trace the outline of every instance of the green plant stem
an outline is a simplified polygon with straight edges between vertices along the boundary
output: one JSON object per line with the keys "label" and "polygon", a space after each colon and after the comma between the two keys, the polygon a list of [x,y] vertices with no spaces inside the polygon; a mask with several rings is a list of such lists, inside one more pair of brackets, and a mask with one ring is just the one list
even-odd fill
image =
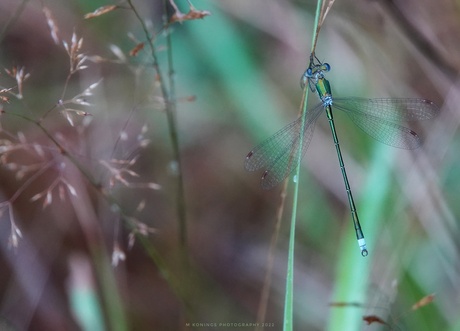
{"label": "green plant stem", "polygon": [[174,74],[172,58],[171,41],[169,34],[167,38],[168,50],[168,62],[170,77],[170,91],[168,92],[162,72],[160,69],[156,49],[153,41],[154,41],[144,21],[135,7],[132,3],[132,0],[128,0],[128,3],[131,9],[140,23],[148,42],[147,43],[149,47],[153,62],[153,67],[157,75],[165,105],[165,110],[167,117],[168,127],[173,150],[173,158],[177,165],[177,175],[178,179],[177,196],[177,206],[179,229],[179,241],[181,246],[181,250],[184,255],[186,254],[187,240],[185,202],[185,196],[184,192],[182,168],[176,119],[176,101],[172,98],[175,94]]}
{"label": "green plant stem", "polygon": [[[170,136],[172,143],[174,155],[177,165],[178,172],[177,174],[178,178],[177,187],[177,205],[179,220],[179,231],[180,241],[182,248],[183,258],[187,259],[187,255],[186,251],[187,245],[186,209],[183,178],[182,163],[179,146],[177,127],[176,109],[176,97],[175,74],[173,62],[173,50],[171,34],[169,30],[167,22],[165,22],[165,28],[167,45],[169,85],[170,98],[169,102],[170,110],[167,112]],[[168,1],[164,0],[165,14]]]}
{"label": "green plant stem", "polygon": [[[300,173],[302,153],[301,150],[303,145],[302,140],[304,135],[300,133],[299,149],[296,172],[296,179],[294,186],[293,202],[291,220],[289,240],[288,262],[287,266],[286,287],[285,299],[284,320],[283,331],[293,331],[293,312],[294,308],[293,304],[294,296],[294,267],[295,235],[295,231],[297,215],[297,211]],[[312,53],[316,45],[319,30],[318,26],[321,13],[322,4],[322,0],[317,0],[317,8],[315,18],[315,25],[313,30],[312,45]],[[304,128],[304,122],[307,109],[309,88],[307,83],[304,90],[301,106],[302,123],[301,128]]]}

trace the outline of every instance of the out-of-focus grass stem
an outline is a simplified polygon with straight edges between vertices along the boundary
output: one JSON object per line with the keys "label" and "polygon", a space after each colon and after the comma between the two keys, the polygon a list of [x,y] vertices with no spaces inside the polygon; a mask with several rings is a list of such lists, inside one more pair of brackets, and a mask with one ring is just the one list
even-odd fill
{"label": "out-of-focus grass stem", "polygon": [[127,0],[129,5],[141,25],[144,32],[153,62],[153,66],[160,86],[165,106],[165,111],[167,116],[168,126],[171,141],[173,150],[173,159],[176,165],[178,181],[177,196],[177,208],[179,227],[179,238],[182,254],[186,255],[187,240],[185,204],[185,199],[183,185],[182,166],[181,161],[177,126],[176,121],[176,102],[174,97],[175,91],[174,72],[172,58],[172,44],[170,35],[168,32],[167,24],[165,29],[168,48],[167,52],[168,56],[169,84],[169,92],[162,72],[159,65],[156,48],[154,44],[154,40],[149,31],[144,21],[131,0]]}

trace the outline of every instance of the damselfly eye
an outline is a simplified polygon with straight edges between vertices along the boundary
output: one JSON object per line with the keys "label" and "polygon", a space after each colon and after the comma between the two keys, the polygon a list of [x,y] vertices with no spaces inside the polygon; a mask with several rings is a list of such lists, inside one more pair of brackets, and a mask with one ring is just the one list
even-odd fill
{"label": "damselfly eye", "polygon": [[330,71],[330,65],[328,63],[324,63],[323,65],[322,63],[321,69],[322,71],[326,71],[326,72]]}

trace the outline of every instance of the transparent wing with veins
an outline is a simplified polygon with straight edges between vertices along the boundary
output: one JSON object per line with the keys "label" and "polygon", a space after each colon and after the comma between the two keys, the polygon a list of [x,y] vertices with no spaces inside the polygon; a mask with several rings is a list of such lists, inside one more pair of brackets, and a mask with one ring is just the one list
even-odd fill
{"label": "transparent wing with veins", "polygon": [[406,99],[382,98],[376,99],[354,98],[333,98],[333,103],[331,107],[344,111],[357,126],[375,139],[381,142],[394,147],[406,149],[414,149],[420,146],[421,140],[415,131],[399,124],[406,122],[431,119],[438,114],[439,109],[433,102],[423,99]]}
{"label": "transparent wing with veins", "polygon": [[[306,112],[304,122],[301,117],[286,126],[256,147],[247,155],[245,162],[245,167],[248,171],[265,170],[262,176],[261,185],[264,189],[271,189],[285,179],[296,167],[299,159],[299,152],[304,155],[312,138],[316,120],[324,107],[323,104],[319,104]],[[301,141],[302,143],[302,149],[298,148]]]}

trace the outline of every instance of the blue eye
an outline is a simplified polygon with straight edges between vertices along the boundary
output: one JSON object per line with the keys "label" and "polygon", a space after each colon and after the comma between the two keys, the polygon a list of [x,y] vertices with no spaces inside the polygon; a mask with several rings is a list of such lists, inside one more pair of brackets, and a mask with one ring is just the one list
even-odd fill
{"label": "blue eye", "polygon": [[[417,148],[421,142],[421,138],[413,130],[406,126],[405,121],[427,120],[436,116],[441,111],[433,102],[425,99],[409,98],[382,98],[374,99],[350,97],[333,99],[330,83],[325,77],[332,67],[327,63],[323,63],[312,53],[310,57],[310,63],[301,77],[300,84],[304,91],[304,97],[301,102],[302,114],[293,122],[281,129],[271,137],[247,154],[244,167],[249,171],[264,170],[261,180],[261,184],[264,189],[270,189],[284,180],[298,167],[312,137],[314,126],[321,112],[324,112],[328,120],[346,192],[353,225],[359,248],[363,257],[368,255],[368,251],[349,183],[333,118],[333,107],[338,112],[346,113],[357,126],[370,136],[390,146],[411,150]],[[320,103],[311,108],[307,108],[306,99],[308,88],[319,97]]]}

